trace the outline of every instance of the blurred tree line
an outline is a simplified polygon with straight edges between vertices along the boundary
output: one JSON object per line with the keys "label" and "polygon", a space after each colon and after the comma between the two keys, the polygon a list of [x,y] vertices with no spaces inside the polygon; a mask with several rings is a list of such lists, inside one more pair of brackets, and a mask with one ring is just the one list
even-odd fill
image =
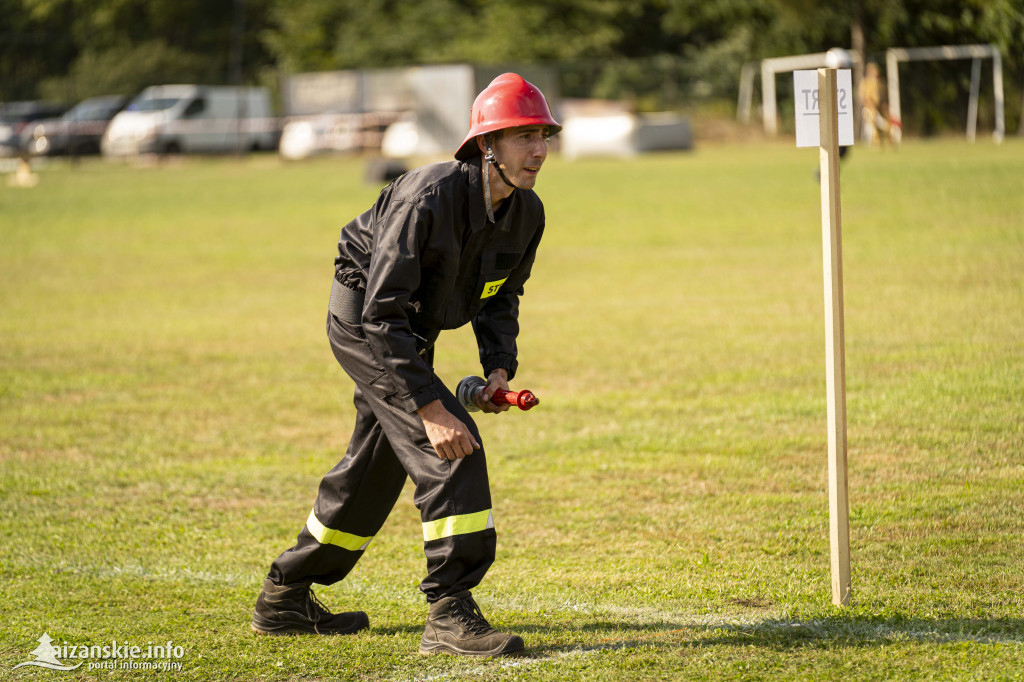
{"label": "blurred tree line", "polygon": [[[70,101],[97,94],[137,92],[147,85],[173,82],[274,84],[282,75],[298,72],[433,63],[519,64],[540,61],[559,65],[564,96],[628,97],[641,108],[675,107],[706,101],[734,102],[742,64],[766,57],[824,51],[837,46],[862,50],[870,58],[883,63],[885,48],[994,42],[1005,57],[1008,119],[1015,122],[1024,67],[1024,2],[1020,0],[629,0],[153,0],[0,0],[0,101],[38,97]],[[938,118],[916,121],[920,130],[958,123],[941,118],[965,108],[970,62],[938,65],[913,65],[901,79],[907,97],[931,103]]]}

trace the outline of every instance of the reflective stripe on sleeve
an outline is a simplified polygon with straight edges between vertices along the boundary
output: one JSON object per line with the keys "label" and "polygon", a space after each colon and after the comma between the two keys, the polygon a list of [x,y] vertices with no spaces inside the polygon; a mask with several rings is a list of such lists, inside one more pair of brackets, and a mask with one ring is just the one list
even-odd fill
{"label": "reflective stripe on sleeve", "polygon": [[458,535],[472,533],[494,528],[492,510],[488,510],[467,514],[452,516],[423,523],[424,541],[430,541]]}
{"label": "reflective stripe on sleeve", "polygon": [[306,527],[316,540],[322,544],[330,544],[338,546],[350,551],[364,551],[374,536],[362,537],[325,527],[315,516],[315,512],[311,511],[306,523]]}

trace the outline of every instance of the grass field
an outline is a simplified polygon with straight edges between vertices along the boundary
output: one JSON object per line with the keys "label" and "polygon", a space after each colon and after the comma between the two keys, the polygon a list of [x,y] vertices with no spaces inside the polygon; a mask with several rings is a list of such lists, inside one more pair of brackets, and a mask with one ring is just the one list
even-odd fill
{"label": "grass field", "polygon": [[[319,478],[342,456],[353,421],[350,385],[325,344],[324,321],[337,233],[343,223],[372,203],[378,188],[362,183],[362,162],[330,159],[286,166],[273,157],[186,161],[142,169],[99,163],[47,166],[34,190],[0,188],[0,679],[130,678],[139,670],[54,672],[25,666],[44,631],[59,645],[180,645],[180,679],[526,680],[622,679],[1023,679],[1024,671],[1024,139],[1005,143],[911,142],[897,153],[857,148],[842,166],[853,605],[833,608],[830,596],[820,218],[815,152],[784,143],[702,148],[690,154],[569,163],[552,157],[539,180],[549,225],[522,307],[519,386],[534,389],[543,405],[528,413],[479,418],[487,443],[499,544],[497,562],[475,595],[493,624],[525,636],[530,655],[512,662],[420,657],[415,653],[425,616],[421,533],[410,487],[348,581],[317,591],[328,606],[367,610],[372,630],[347,638],[258,638],[248,628],[253,603],[270,561],[293,541],[311,507]],[[436,369],[449,384],[479,370],[471,332],[442,335]]]}

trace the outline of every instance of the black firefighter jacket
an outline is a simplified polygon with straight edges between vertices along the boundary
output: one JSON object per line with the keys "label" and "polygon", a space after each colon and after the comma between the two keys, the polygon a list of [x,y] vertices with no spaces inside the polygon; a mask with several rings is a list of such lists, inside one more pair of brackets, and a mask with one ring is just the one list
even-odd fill
{"label": "black firefighter jacket", "polygon": [[516,190],[502,204],[493,224],[486,218],[480,162],[453,161],[429,165],[407,173],[383,190],[374,206],[341,229],[335,277],[342,285],[366,293],[361,325],[369,345],[386,370],[400,401],[410,413],[440,397],[434,383],[432,369],[420,353],[433,345],[441,330],[458,328],[472,321],[485,376],[494,368],[505,368],[512,379],[517,368],[518,307],[544,228],[543,204],[532,190]]}

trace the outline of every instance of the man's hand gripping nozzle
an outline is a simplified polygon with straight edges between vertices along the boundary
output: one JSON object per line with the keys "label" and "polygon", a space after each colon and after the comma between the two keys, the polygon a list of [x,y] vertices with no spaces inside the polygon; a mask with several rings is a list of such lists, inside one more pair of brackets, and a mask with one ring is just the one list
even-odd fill
{"label": "man's hand gripping nozzle", "polygon": [[[472,375],[464,378],[459,382],[456,393],[458,400],[468,411],[472,412],[481,410],[476,403],[476,399],[479,393],[486,387],[487,383],[484,379]],[[522,410],[528,410],[539,404],[539,400],[529,389],[515,392],[498,389],[491,398],[491,402],[499,405],[505,403],[515,406]]]}

